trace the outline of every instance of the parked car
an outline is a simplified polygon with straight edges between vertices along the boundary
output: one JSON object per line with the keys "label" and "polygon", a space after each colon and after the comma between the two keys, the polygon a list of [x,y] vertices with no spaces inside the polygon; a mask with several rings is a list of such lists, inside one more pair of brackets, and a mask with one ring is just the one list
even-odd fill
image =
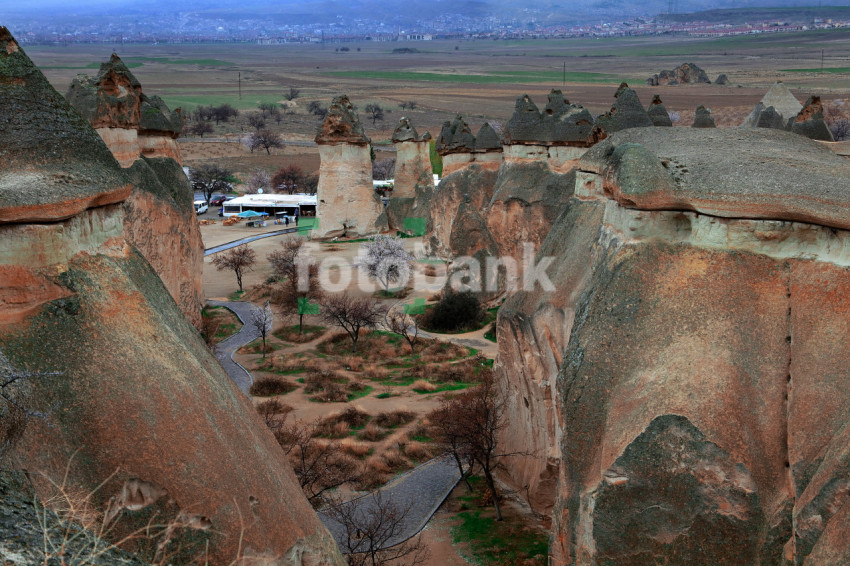
{"label": "parked car", "polygon": [[224,203],[227,198],[225,195],[215,195],[210,201],[210,206],[220,206]]}
{"label": "parked car", "polygon": [[208,208],[206,201],[202,200],[194,201],[194,207],[198,216],[207,212]]}

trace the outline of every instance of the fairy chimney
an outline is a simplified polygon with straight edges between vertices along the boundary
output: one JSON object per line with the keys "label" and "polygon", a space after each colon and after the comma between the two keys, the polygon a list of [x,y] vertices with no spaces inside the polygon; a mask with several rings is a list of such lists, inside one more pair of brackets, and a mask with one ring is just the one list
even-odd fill
{"label": "fairy chimney", "polygon": [[384,222],[382,202],[373,187],[370,142],[348,97],[343,95],[335,98],[329,108],[321,128],[315,139],[319,147],[320,161],[317,213],[318,224],[313,231],[314,237],[363,236],[380,232]]}
{"label": "fairy chimney", "polygon": [[497,170],[502,161],[502,146],[498,136],[489,124],[485,123],[479,131],[477,136],[473,136],[470,127],[459,114],[453,122],[445,121],[436,144],[436,150],[441,155],[443,162],[443,177],[474,163],[488,170]]}

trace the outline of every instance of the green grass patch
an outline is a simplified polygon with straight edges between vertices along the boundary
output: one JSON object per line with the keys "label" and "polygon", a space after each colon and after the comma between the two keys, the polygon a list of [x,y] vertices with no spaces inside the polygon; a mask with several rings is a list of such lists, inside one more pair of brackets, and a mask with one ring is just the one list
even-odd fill
{"label": "green grass patch", "polygon": [[448,391],[455,391],[465,389],[478,384],[473,383],[452,382],[447,383],[442,383],[437,385],[436,389],[431,390],[419,389],[414,388],[413,391],[419,394],[433,394]]}
{"label": "green grass patch", "polygon": [[385,399],[397,396],[397,394],[389,392],[383,392],[377,395],[376,394],[376,398],[381,399]]}
{"label": "green grass patch", "polygon": [[820,73],[839,74],[843,74],[850,73],[850,67],[842,67],[826,68],[822,69],[818,67],[816,68],[808,68],[786,69],[780,69],[781,72],[798,73]]}
{"label": "green grass patch", "polygon": [[457,516],[462,522],[451,530],[454,544],[467,543],[475,563],[484,564],[521,564],[534,557],[539,557],[541,566],[546,564],[546,557],[548,553],[548,537],[539,530],[525,527],[515,519],[508,518],[500,522],[495,521],[493,517],[479,510],[460,512]]}
{"label": "green grass patch", "polygon": [[241,299],[241,298],[245,293],[244,289],[243,291],[236,291],[232,293],[228,296],[228,299],[232,301],[237,301]]}
{"label": "green grass patch", "polygon": [[347,397],[347,401],[351,401],[367,396],[375,389],[371,386],[367,386],[362,389],[358,391],[349,393]]}
{"label": "green grass patch", "polygon": [[552,70],[550,71],[491,71],[480,74],[458,74],[405,71],[340,71],[325,73],[333,76],[364,79],[416,81],[461,83],[474,84],[503,84],[526,83],[543,83],[560,84],[566,77],[566,82],[577,83],[603,83],[618,84],[625,78],[617,75],[588,72],[580,72],[568,71],[565,76],[562,70]]}

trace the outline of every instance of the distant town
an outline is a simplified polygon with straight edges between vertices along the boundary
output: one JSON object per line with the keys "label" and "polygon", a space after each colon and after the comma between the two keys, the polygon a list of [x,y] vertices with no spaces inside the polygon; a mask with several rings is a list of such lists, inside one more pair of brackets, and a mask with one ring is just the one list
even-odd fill
{"label": "distant town", "polygon": [[850,19],[813,18],[807,23],[771,20],[732,24],[703,21],[672,21],[664,16],[636,18],[620,21],[575,25],[545,25],[530,21],[492,17],[476,18],[454,14],[444,14],[418,24],[404,27],[368,19],[355,19],[329,24],[325,23],[285,25],[254,19],[212,19],[189,14],[172,14],[153,17],[119,18],[87,23],[64,23],[33,19],[7,22],[22,44],[58,45],[80,43],[248,43],[267,44],[306,43],[340,43],[369,41],[490,40],[511,40],[671,35],[697,37],[714,37],[791,32],[819,29],[832,29],[850,27]]}

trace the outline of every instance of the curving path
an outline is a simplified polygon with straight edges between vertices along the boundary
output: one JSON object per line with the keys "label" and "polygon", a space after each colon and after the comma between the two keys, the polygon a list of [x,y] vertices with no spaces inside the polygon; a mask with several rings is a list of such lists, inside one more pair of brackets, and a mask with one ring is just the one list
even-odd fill
{"label": "curving path", "polygon": [[204,254],[205,257],[219,252],[224,251],[243,244],[270,237],[291,233],[298,232],[300,228],[298,227],[283,229],[247,237],[237,240],[225,243],[220,245],[205,249]]}
{"label": "curving path", "polygon": [[[354,507],[358,516],[368,515],[376,506],[375,494],[379,493],[399,510],[406,510],[398,533],[385,543],[384,548],[401,544],[421,531],[461,479],[461,475],[453,458],[447,453],[429,461],[400,476],[379,490],[340,504]],[[248,302],[208,300],[206,304],[225,307],[235,313],[243,324],[241,330],[217,344],[216,356],[234,383],[247,395],[253,382],[250,372],[232,359],[236,350],[260,337],[259,331],[250,324],[252,313],[257,307]],[[342,551],[346,548],[346,529],[324,511],[319,511],[319,517],[334,537]]]}
{"label": "curving path", "polygon": [[260,337],[259,331],[251,324],[252,314],[256,307],[248,302],[207,300],[208,305],[225,307],[230,310],[239,318],[243,325],[240,331],[219,342],[216,347],[215,354],[221,364],[229,376],[234,382],[246,395],[250,395],[249,390],[254,381],[249,371],[236,362],[233,358],[233,354],[241,347]]}
{"label": "curving path", "polygon": [[[385,501],[390,501],[399,510],[407,510],[403,517],[399,531],[381,548],[388,548],[402,543],[419,533],[462,478],[453,458],[447,454],[433,459],[400,476],[379,490],[341,504],[341,506],[354,506],[356,517],[367,516],[376,506],[375,494],[380,493]],[[319,517],[331,533],[343,553],[345,553],[347,532],[343,525],[323,511],[318,511]]]}

